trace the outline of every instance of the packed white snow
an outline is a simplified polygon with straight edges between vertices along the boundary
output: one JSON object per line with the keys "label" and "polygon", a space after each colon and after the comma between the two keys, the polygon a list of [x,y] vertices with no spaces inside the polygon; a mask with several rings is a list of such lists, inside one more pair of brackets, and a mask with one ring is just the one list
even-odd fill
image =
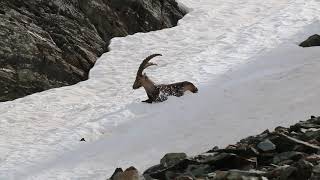
{"label": "packed white snow", "polygon": [[[9,102],[0,103],[0,179],[102,179],[108,178],[116,167],[127,167],[133,165],[142,170],[157,163],[166,152],[186,152],[190,155],[203,152],[216,145],[223,146],[245,137],[279,125],[288,125],[297,121],[306,119],[310,115],[319,113],[320,98],[319,94],[320,84],[319,80],[320,54],[319,48],[302,48],[296,45],[314,33],[320,33],[319,13],[320,1],[314,0],[270,0],[266,1],[248,0],[178,0],[191,11],[180,21],[177,27],[149,33],[140,33],[122,38],[113,38],[110,51],[102,56],[91,71],[89,80],[72,86],[54,89]],[[143,89],[132,91],[132,86],[138,66],[143,59],[153,53],[162,53],[164,56],[153,59],[159,66],[148,68],[147,73],[157,83],[169,83],[187,80],[196,83],[200,93],[194,94],[189,93],[181,98],[171,97],[167,102],[155,104],[146,104],[139,102],[147,98]],[[87,142],[80,142],[80,138],[85,138]]]}

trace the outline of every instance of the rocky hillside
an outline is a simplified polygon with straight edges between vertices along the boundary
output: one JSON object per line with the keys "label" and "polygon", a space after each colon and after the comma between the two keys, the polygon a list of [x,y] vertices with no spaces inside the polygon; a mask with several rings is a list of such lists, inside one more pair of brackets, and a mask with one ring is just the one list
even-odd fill
{"label": "rocky hillside", "polygon": [[151,180],[242,180],[320,180],[320,117],[317,118],[313,116],[309,120],[300,122],[288,128],[282,127],[278,127],[272,132],[267,130],[256,136],[246,138],[235,144],[222,149],[215,147],[207,152],[194,157],[189,157],[184,153],[170,153],[166,155],[161,159],[160,164],[154,166],[146,170],[143,174],[139,174],[138,170],[132,166],[124,171],[119,167],[109,180],[143,180],[141,179]]}
{"label": "rocky hillside", "polygon": [[109,41],[112,37],[119,36],[124,36],[138,32],[145,32],[175,26],[178,20],[184,16],[186,12],[179,8],[175,0],[65,0],[0,0],[0,101],[8,101],[34,93],[52,88],[75,84],[76,83],[87,79],[89,71],[93,66],[99,56],[108,50]]}

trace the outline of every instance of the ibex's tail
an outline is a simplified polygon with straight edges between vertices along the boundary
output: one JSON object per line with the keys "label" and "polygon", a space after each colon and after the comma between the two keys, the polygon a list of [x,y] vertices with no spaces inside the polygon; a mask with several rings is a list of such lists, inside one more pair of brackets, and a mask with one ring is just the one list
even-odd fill
{"label": "ibex's tail", "polygon": [[193,83],[186,81],[184,83],[184,91],[187,91],[188,90],[192,92],[193,93],[197,93],[198,91],[198,89]]}
{"label": "ibex's tail", "polygon": [[198,89],[195,85],[193,91],[190,92],[197,93],[198,91]]}

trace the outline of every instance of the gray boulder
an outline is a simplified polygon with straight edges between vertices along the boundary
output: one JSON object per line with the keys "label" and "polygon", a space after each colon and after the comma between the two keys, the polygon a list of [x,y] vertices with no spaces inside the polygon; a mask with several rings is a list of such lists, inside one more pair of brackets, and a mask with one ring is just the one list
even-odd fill
{"label": "gray boulder", "polygon": [[265,151],[271,151],[276,149],[276,145],[272,143],[269,139],[267,139],[263,141],[258,144],[257,146],[260,150]]}
{"label": "gray boulder", "polygon": [[108,180],[145,180],[145,178],[141,175],[139,174],[138,170],[134,167],[131,167],[127,168],[124,172],[121,168],[117,168],[113,174]]}
{"label": "gray boulder", "polygon": [[170,167],[177,164],[182,160],[186,159],[187,157],[188,156],[184,153],[170,153],[166,154],[160,161],[160,164],[164,167]]}

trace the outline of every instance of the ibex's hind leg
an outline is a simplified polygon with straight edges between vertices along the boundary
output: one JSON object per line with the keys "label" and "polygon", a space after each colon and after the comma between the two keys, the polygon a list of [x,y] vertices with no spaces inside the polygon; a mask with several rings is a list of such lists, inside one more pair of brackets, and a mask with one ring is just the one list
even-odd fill
{"label": "ibex's hind leg", "polygon": [[186,81],[185,80],[183,88],[185,92],[186,91],[191,91],[193,93],[197,93],[198,91],[198,89],[193,83]]}

